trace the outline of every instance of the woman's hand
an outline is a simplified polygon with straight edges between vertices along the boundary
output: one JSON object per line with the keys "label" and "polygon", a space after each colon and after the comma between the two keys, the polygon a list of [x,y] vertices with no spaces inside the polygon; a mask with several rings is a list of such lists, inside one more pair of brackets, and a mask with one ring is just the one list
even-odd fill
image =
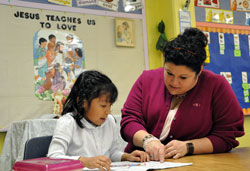
{"label": "woman's hand", "polygon": [[170,141],[168,144],[165,145],[165,158],[170,158],[172,157],[173,159],[177,159],[182,157],[186,155],[187,151],[186,142],[175,140]]}
{"label": "woman's hand", "polygon": [[145,151],[149,154],[150,158],[150,160],[158,161],[163,162],[164,162],[165,158],[165,148],[163,144],[158,140],[155,140],[151,141],[146,144]]}
{"label": "woman's hand", "polygon": [[148,153],[147,153],[143,151],[136,150],[131,153],[130,154],[126,153],[122,156],[122,161],[126,160],[127,161],[131,161],[142,162],[146,162],[150,161],[149,158],[149,157]]}
{"label": "woman's hand", "polygon": [[108,157],[104,156],[98,156],[96,157],[80,157],[79,159],[83,165],[83,166],[88,168],[91,169],[97,168],[101,170],[102,171],[110,171],[110,167],[111,161]]}

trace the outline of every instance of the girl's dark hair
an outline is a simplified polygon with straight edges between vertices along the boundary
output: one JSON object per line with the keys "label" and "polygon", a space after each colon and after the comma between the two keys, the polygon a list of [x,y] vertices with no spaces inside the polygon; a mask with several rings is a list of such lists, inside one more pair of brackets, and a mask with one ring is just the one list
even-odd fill
{"label": "girl's dark hair", "polygon": [[200,72],[201,68],[202,64],[203,65],[206,58],[206,53],[205,48],[207,44],[208,41],[206,36],[205,36],[203,32],[196,28],[189,28],[184,31],[184,33],[179,35],[174,39],[168,42],[167,43],[163,50],[164,55],[165,59],[165,63],[170,62],[174,63],[176,65],[184,65],[192,69],[197,74]]}
{"label": "girl's dark hair", "polygon": [[102,96],[108,94],[108,101],[112,104],[116,101],[118,94],[117,88],[107,76],[97,71],[93,70],[88,70],[90,71],[85,71],[80,74],[77,79],[73,86],[69,95],[64,104],[62,114],[63,115],[67,113],[72,112],[75,120],[78,125],[82,128],[83,128],[83,126],[81,122],[81,120],[84,116],[85,112],[83,105],[84,100],[86,100],[89,106],[94,98],[97,98]]}

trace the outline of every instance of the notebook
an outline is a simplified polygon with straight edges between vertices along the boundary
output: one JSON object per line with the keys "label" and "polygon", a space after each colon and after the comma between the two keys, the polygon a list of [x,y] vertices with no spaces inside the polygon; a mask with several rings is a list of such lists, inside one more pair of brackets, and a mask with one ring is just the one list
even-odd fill
{"label": "notebook", "polygon": [[42,157],[42,158],[31,159],[20,161],[18,161],[14,164],[13,169],[15,171],[60,171],[81,171],[83,167],[83,166],[79,160],[63,159],[54,159],[46,157]]}

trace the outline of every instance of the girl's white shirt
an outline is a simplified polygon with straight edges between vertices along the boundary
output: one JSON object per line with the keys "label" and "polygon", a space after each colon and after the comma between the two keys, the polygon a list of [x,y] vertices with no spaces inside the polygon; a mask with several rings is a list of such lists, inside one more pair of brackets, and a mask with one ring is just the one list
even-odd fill
{"label": "girl's white shirt", "polygon": [[110,114],[101,126],[95,126],[86,120],[85,118],[81,119],[82,125],[83,123],[84,128],[80,128],[77,124],[71,113],[67,113],[69,114],[64,115],[59,119],[58,119],[56,127],[51,144],[50,145],[47,157],[58,158],[71,159],[78,160],[80,156],[83,157],[93,157],[101,155],[104,155],[108,157],[113,161],[121,161],[121,157],[124,153],[117,149],[117,138],[118,138],[116,125],[115,120]]}

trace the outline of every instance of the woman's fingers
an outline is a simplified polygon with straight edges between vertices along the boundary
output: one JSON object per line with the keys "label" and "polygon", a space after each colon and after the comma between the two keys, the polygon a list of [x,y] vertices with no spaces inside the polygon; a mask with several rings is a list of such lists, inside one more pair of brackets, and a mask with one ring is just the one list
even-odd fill
{"label": "woman's fingers", "polygon": [[164,162],[165,160],[165,148],[160,148],[159,151],[159,158],[160,162]]}
{"label": "woman's fingers", "polygon": [[164,153],[165,148],[163,144],[159,141],[153,140],[155,141],[152,141],[148,143],[147,143],[146,147],[146,151],[150,156],[150,160],[160,161],[164,160],[164,156],[165,152]]}
{"label": "woman's fingers", "polygon": [[184,156],[186,152],[186,143],[182,141],[174,140],[170,142],[165,146],[165,158],[168,158],[173,157],[175,159],[179,158]]}

